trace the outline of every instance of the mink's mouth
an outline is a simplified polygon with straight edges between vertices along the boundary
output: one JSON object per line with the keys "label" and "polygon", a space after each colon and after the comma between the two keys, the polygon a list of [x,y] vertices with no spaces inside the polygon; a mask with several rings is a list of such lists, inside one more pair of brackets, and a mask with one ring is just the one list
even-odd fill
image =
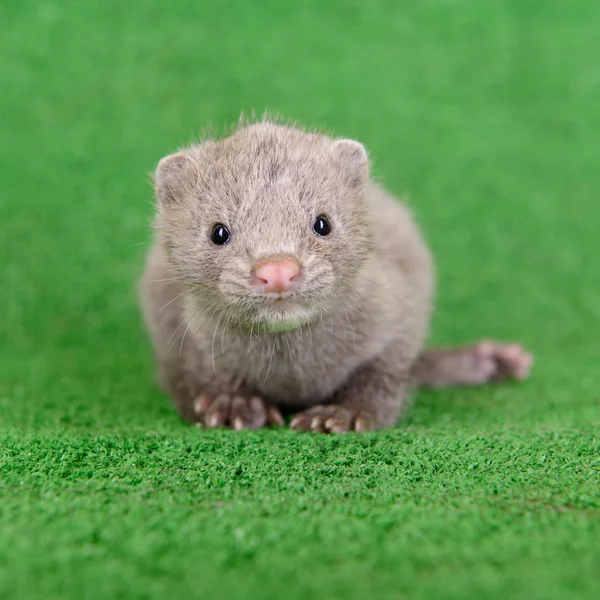
{"label": "mink's mouth", "polygon": [[223,310],[226,320],[230,319],[235,326],[249,332],[256,332],[260,331],[268,333],[292,332],[314,322],[319,319],[322,312],[323,303],[315,289],[311,289],[307,294],[305,290],[292,289],[288,291],[267,293],[254,289],[232,293],[228,290],[222,294],[224,302],[221,306],[217,306],[217,311]]}
{"label": "mink's mouth", "polygon": [[264,303],[280,303],[284,301],[289,301],[295,298],[298,298],[298,294],[292,290],[287,292],[269,293],[260,293],[255,296],[258,300]]}
{"label": "mink's mouth", "polygon": [[317,316],[315,311],[291,302],[285,300],[285,298],[274,298],[268,304],[254,307],[254,309],[246,313],[243,317],[243,321],[248,328],[254,331],[262,331],[266,333],[277,333],[288,332],[301,329],[304,326],[314,321]]}
{"label": "mink's mouth", "polygon": [[304,325],[308,324],[309,320],[304,320],[297,318],[292,318],[288,319],[270,320],[259,321],[257,324],[257,329],[266,333],[282,333],[294,331],[301,329]]}

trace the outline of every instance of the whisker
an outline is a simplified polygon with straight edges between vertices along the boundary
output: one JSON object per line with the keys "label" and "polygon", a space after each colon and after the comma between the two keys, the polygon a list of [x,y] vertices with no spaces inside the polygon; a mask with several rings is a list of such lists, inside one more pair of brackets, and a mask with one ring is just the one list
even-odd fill
{"label": "whisker", "polygon": [[367,281],[368,281],[375,284],[380,286],[381,288],[387,292],[394,298],[400,302],[402,302],[401,299],[385,286],[379,282],[373,279],[367,277],[364,275],[360,274],[358,275]]}
{"label": "whisker", "polygon": [[221,355],[225,355],[224,344],[224,339],[227,326],[227,325],[229,321],[229,312],[228,310],[225,314],[225,320],[224,324],[222,328],[221,341]]}
{"label": "whisker", "polygon": [[[194,336],[198,335],[200,331],[204,324],[206,324],[209,320],[214,314],[214,310],[210,310],[208,314],[205,313],[205,318],[200,321],[194,328],[193,333]],[[188,353],[185,359],[187,361],[194,347],[193,345],[189,345]],[[202,307],[205,309],[206,311],[206,307]],[[191,325],[191,318],[190,323]]]}
{"label": "whisker", "polygon": [[176,277],[172,277],[174,278],[161,279],[151,280],[146,280],[147,283],[156,283],[163,282],[180,281],[180,278]]}
{"label": "whisker", "polygon": [[181,339],[180,347],[179,352],[179,356],[181,357],[184,341],[187,334],[189,330],[190,325],[195,317],[201,309],[199,306],[192,314],[187,321],[186,327],[183,335]]}
{"label": "whisker", "polygon": [[354,345],[354,352],[356,355],[357,351],[357,342],[356,333],[350,319],[346,313],[344,313],[345,316],[350,328],[351,333],[352,333]]}
{"label": "whisker", "polygon": [[292,358],[292,353],[289,341],[287,334],[287,332],[284,332],[284,338],[286,342],[288,349],[289,357]]}
{"label": "whisker", "polygon": [[227,329],[230,323],[234,322],[234,318],[235,314],[233,310],[230,307],[225,314],[225,322],[222,329],[221,344],[221,351],[222,355],[225,354],[224,345],[224,337]]}
{"label": "whisker", "polygon": [[275,350],[276,342],[277,338],[275,336],[273,339],[273,345],[270,358],[266,375],[264,380],[263,383],[266,383],[268,376],[270,372],[272,362]]}
{"label": "whisker", "polygon": [[[358,308],[361,312],[367,316],[365,312],[365,311],[368,307],[369,302],[366,297],[356,290],[355,289],[353,293],[357,294],[356,295],[361,301]],[[370,308],[368,308],[371,318],[372,318],[376,321],[376,318],[374,314]]]}
{"label": "whisker", "polygon": [[309,337],[309,345],[308,350],[305,357],[303,361],[303,364],[306,363],[306,359],[307,360],[311,350],[312,346],[312,330],[310,326],[308,327]]}
{"label": "whisker", "polygon": [[215,339],[217,332],[221,319],[221,317],[219,317],[219,319],[216,324],[212,339],[211,346],[211,354],[213,370],[216,374],[216,369],[214,351],[214,345]]}
{"label": "whisker", "polygon": [[157,317],[171,304],[189,292],[186,290],[170,300],[159,309],[155,315],[155,317]]}
{"label": "whisker", "polygon": [[[175,337],[177,333],[185,322],[185,319],[182,318],[179,323],[175,329],[172,333],[167,343],[169,352],[171,351],[173,346],[175,342]],[[180,307],[179,312],[181,312],[181,308]]]}

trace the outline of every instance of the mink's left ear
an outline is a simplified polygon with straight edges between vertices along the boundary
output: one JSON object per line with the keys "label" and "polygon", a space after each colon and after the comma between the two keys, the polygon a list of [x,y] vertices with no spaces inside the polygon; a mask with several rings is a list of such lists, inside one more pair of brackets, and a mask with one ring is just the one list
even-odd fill
{"label": "mink's left ear", "polygon": [[334,161],[338,164],[340,168],[347,176],[351,185],[356,186],[362,185],[367,181],[369,174],[369,162],[367,153],[363,145],[356,141],[349,139],[341,139],[333,142],[331,146],[331,150]]}

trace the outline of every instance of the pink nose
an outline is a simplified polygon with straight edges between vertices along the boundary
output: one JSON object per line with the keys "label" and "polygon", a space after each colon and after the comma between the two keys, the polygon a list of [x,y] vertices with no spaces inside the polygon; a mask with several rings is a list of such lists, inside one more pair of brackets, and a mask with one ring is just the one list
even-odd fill
{"label": "pink nose", "polygon": [[300,265],[293,259],[286,258],[258,263],[254,271],[254,280],[256,284],[263,286],[263,291],[270,293],[280,293],[288,291],[293,287],[294,283],[300,279],[301,275]]}

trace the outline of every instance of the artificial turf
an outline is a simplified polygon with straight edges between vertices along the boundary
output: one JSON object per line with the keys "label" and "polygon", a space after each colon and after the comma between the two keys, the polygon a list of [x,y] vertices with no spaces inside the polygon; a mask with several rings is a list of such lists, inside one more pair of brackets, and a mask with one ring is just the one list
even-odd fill
{"label": "artificial turf", "polygon": [[[600,254],[598,245],[600,170],[600,3],[596,0],[330,1],[283,2],[106,0],[102,2],[9,0],[0,4],[0,307],[0,599],[329,598],[552,599],[600,597],[600,348]],[[273,430],[255,432],[205,431],[181,423],[167,399],[155,389],[149,347],[138,316],[133,289],[147,245],[152,196],[147,175],[160,157],[197,136],[203,125],[222,126],[251,110],[269,110],[364,141],[372,154],[375,174],[395,193],[406,193],[438,258],[439,298],[431,342],[453,344],[485,336],[523,341],[538,357],[531,381],[519,385],[420,393],[410,417],[393,429],[360,436],[329,437]]]}

